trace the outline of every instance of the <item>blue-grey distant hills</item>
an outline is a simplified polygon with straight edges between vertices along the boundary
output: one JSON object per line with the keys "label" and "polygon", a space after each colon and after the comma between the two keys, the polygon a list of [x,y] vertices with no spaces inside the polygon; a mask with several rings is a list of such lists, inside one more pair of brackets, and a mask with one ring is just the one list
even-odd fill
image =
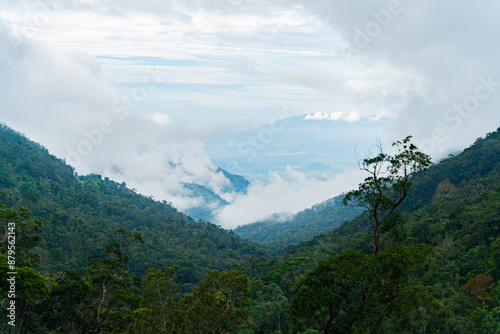
{"label": "blue-grey distant hills", "polygon": [[381,119],[377,121],[365,120],[350,122],[339,120],[320,120],[306,119],[306,115],[286,118],[271,124],[242,131],[230,131],[207,134],[203,141],[205,149],[215,163],[229,172],[243,176],[250,180],[268,181],[270,171],[283,175],[288,166],[311,177],[320,178],[328,178],[339,174],[351,167],[356,167],[356,147],[361,152],[365,152],[377,137],[381,137],[381,131],[387,123],[387,119]]}
{"label": "blue-grey distant hills", "polygon": [[[196,220],[202,220],[208,222],[214,222],[214,212],[215,212],[224,206],[230,204],[229,202],[224,199],[212,189],[205,186],[193,183],[184,183],[184,188],[190,191],[191,197],[198,200],[199,204],[183,211]],[[229,182],[223,187],[221,191],[226,194],[230,193],[245,194],[250,183],[246,178],[228,172],[219,167],[217,172],[221,172]]]}

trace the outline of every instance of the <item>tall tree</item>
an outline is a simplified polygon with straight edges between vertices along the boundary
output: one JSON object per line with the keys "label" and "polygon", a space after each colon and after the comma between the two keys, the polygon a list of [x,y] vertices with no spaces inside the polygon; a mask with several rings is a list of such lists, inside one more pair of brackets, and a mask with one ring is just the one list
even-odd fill
{"label": "tall tree", "polygon": [[124,264],[128,259],[127,251],[129,246],[135,241],[143,242],[140,233],[129,233],[121,229],[116,232],[123,239],[122,244],[115,242],[109,243],[106,247],[107,259],[94,259],[90,261],[87,271],[89,283],[93,286],[96,297],[93,303],[95,310],[95,333],[103,333],[106,324],[109,320],[107,316],[103,316],[104,310],[111,307],[110,304],[115,294],[129,286],[132,280],[132,275],[128,274],[128,267]]}
{"label": "tall tree", "polygon": [[[360,309],[359,305],[366,299],[366,289],[362,288],[366,283],[366,268],[367,256],[357,251],[346,251],[327,260],[320,261],[316,268],[298,281],[294,288],[294,296],[290,305],[290,312],[293,322],[297,327],[313,328],[323,331],[324,334],[342,332],[350,318],[357,317]],[[353,300],[359,293],[364,293],[357,306],[353,308]],[[352,309],[357,315],[349,314],[348,309]]]}
{"label": "tall tree", "polygon": [[431,159],[427,154],[420,152],[416,146],[411,142],[411,136],[408,136],[402,140],[394,142],[392,145],[397,150],[396,154],[392,155],[383,152],[383,148],[381,144],[377,146],[379,153],[374,157],[369,157],[362,160],[359,164],[360,169],[370,174],[365,178],[364,182],[360,184],[358,189],[348,192],[343,200],[345,205],[351,205],[363,207],[367,209],[371,225],[373,228],[373,235],[374,251],[376,255],[380,250],[380,236],[383,225],[390,222],[396,225],[402,222],[402,217],[396,215],[395,210],[403,202],[412,186],[411,177],[415,174],[424,170],[431,165]]}

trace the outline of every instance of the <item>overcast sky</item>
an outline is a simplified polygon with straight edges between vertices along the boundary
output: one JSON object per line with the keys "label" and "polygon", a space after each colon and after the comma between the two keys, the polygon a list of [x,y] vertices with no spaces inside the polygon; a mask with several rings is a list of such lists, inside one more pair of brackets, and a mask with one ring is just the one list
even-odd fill
{"label": "overcast sky", "polygon": [[[192,204],[184,198],[181,182],[197,182],[219,190],[227,180],[216,171],[200,142],[207,133],[267,124],[276,118],[276,110],[287,110],[286,116],[308,114],[310,118],[352,122],[384,116],[392,119],[380,135],[390,141],[412,134],[423,150],[437,158],[470,145],[476,138],[496,129],[500,124],[499,102],[500,98],[500,21],[500,2],[492,0],[477,2],[450,0],[331,1],[317,0],[260,1],[242,0],[65,0],[13,1],[0,0],[0,116],[2,121],[44,145],[54,154],[67,160],[81,173],[95,172],[113,177],[159,199],[167,199],[182,209]],[[236,214],[249,212],[262,216],[277,211],[297,211],[354,186],[361,177],[351,177],[349,182],[333,180],[318,184],[290,170],[290,182],[277,178],[271,186],[256,185],[247,198],[236,198],[234,207],[220,214],[222,226],[230,227],[248,221]],[[282,197],[276,207],[270,204],[278,191]]]}

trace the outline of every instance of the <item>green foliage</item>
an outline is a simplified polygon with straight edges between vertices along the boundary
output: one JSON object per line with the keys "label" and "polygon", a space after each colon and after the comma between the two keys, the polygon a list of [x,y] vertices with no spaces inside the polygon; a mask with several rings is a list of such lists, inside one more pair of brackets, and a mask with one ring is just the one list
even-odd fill
{"label": "green foliage", "polygon": [[17,267],[26,267],[24,266],[34,267],[38,266],[40,259],[40,255],[31,249],[42,244],[44,238],[39,234],[43,226],[41,220],[33,219],[31,213],[28,209],[21,207],[16,209],[4,208],[4,203],[0,201],[0,229],[2,232],[2,237],[0,241],[0,252],[6,254],[11,250],[15,253],[16,263]]}
{"label": "green foliage", "polygon": [[267,284],[260,280],[258,280],[252,283],[252,303],[249,309],[249,318],[244,327],[248,332],[255,333],[259,333],[263,332],[267,333],[278,332],[276,333],[286,332],[288,317],[286,307],[288,300],[281,288],[277,284],[273,283]]}
{"label": "green foliage", "polygon": [[[395,313],[382,320],[380,332],[404,332],[409,328],[415,328],[415,332],[440,333],[492,333],[496,332],[496,308],[500,306],[498,283],[500,276],[499,268],[500,206],[500,130],[477,142],[458,156],[449,158],[412,177],[413,186],[406,199],[395,212],[405,219],[403,234],[394,233],[389,223],[381,236],[381,245],[389,249],[395,246],[393,239],[399,235],[411,245],[426,243],[434,246],[434,252],[425,262],[425,267],[414,279],[413,292],[427,295],[407,316]],[[367,214],[356,218],[325,235],[319,236],[306,243],[286,248],[282,255],[287,259],[307,255],[318,259],[337,254],[345,249],[357,249],[368,255],[372,251],[369,218]],[[452,193],[442,194],[436,193],[439,183],[447,178],[452,181],[456,189]],[[474,286],[474,282],[486,295],[473,295],[467,284]],[[491,282],[482,286],[476,281],[478,277],[492,277]],[[434,313],[429,312],[429,306],[434,309]]]}
{"label": "green foliage", "polygon": [[185,321],[185,326],[182,333],[236,333],[237,327],[245,321],[247,317],[247,311],[245,308],[249,304],[248,299],[250,295],[248,288],[248,279],[246,275],[239,275],[234,271],[225,272],[209,271],[208,277],[195,288],[193,294],[186,296],[180,301],[181,313]]}
{"label": "green foliage", "polygon": [[[49,295],[49,288],[47,279],[29,267],[16,268],[12,271],[7,263],[7,259],[4,254],[0,254],[0,295],[2,302],[2,312],[0,322],[0,330],[4,333],[8,333],[12,328],[7,322],[12,319],[7,318],[8,311],[6,310],[10,305],[11,300],[15,301],[16,325],[16,329],[20,332],[31,330],[36,330],[33,332],[43,332],[45,326],[35,311],[39,306],[39,302]],[[14,279],[15,291],[11,289],[11,282],[7,279]],[[7,274],[14,271],[16,275]]]}
{"label": "green foliage", "polygon": [[[5,322],[15,320],[16,327],[20,332],[27,331],[31,328],[42,332],[45,328],[38,316],[32,311],[38,307],[39,301],[47,297],[49,293],[48,280],[30,267],[35,266],[39,263],[39,255],[31,249],[37,246],[43,241],[39,233],[43,224],[38,220],[32,219],[31,212],[25,208],[12,209],[3,207],[3,202],[0,207],[0,223],[2,228],[0,238],[1,242],[0,265],[0,293],[3,315],[0,321],[0,328],[4,332],[10,332],[13,327]],[[6,307],[14,307],[16,318],[7,318],[8,311]]]}
{"label": "green foliage", "polygon": [[349,306],[349,298],[360,292],[364,274],[364,265],[366,260],[366,256],[360,252],[352,251],[348,251],[327,260],[321,261],[315,269],[303,278],[299,280],[295,288],[294,297],[290,306],[290,312],[296,327],[312,327],[327,333],[331,331],[341,331],[347,324],[348,318],[351,317],[346,311]]}
{"label": "green foliage", "polygon": [[[49,291],[46,280],[44,277],[37,273],[31,267],[17,267],[13,270],[10,269],[8,263],[7,258],[4,254],[0,254],[0,291],[2,299],[7,297],[10,287],[10,283],[6,280],[12,276],[16,276],[16,295],[19,300],[27,304],[32,304],[41,298],[47,295]],[[11,275],[7,272],[13,272],[17,273],[16,275]]]}
{"label": "green foliage", "polygon": [[143,290],[143,295],[145,299],[147,310],[150,310],[146,321],[151,332],[155,333],[162,332],[168,332],[175,333],[178,326],[173,320],[176,316],[175,311],[176,301],[174,297],[179,290],[179,286],[175,284],[176,280],[175,270],[171,268],[167,268],[164,272],[154,268],[147,269],[146,275],[142,282]]}
{"label": "green foliage", "polygon": [[434,299],[415,285],[412,281],[423,268],[425,259],[430,255],[430,247],[422,245],[414,247],[404,247],[390,248],[377,254],[367,255],[357,251],[346,251],[320,262],[316,268],[298,281],[294,289],[294,296],[290,305],[290,311],[293,322],[298,329],[312,328],[327,333],[360,333],[364,331],[376,332],[384,319],[396,313],[399,322],[411,315],[415,306],[419,304],[427,306],[434,313],[436,303],[428,303]]}
{"label": "green foliage", "polygon": [[248,278],[244,275],[238,275],[235,271],[222,272],[209,270],[208,277],[197,286],[192,293],[181,297],[177,295],[178,287],[175,283],[175,271],[168,267],[165,272],[155,269],[150,269],[142,283],[143,287],[144,307],[140,311],[136,321],[139,325],[137,330],[142,333],[177,333],[181,334],[200,333],[236,333],[238,328],[247,319],[247,312],[246,308],[249,304]]}
{"label": "green foliage", "polygon": [[112,323],[115,316],[114,308],[124,302],[121,297],[122,291],[126,291],[129,286],[133,284],[133,277],[127,273],[128,269],[125,264],[128,258],[127,252],[129,244],[128,239],[134,241],[142,241],[140,235],[128,233],[121,229],[116,232],[124,238],[125,246],[122,251],[122,244],[115,242],[111,243],[106,246],[107,259],[94,259],[90,261],[86,273],[87,282],[91,287],[90,292],[94,297],[89,307],[92,311],[93,317],[95,320],[95,328],[98,333],[102,333],[105,328],[109,326],[108,323]]}

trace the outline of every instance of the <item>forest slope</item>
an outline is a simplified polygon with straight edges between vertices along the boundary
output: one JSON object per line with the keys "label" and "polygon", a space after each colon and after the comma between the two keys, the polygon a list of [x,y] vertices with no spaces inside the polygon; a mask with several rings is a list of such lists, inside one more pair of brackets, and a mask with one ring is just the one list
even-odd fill
{"label": "forest slope", "polygon": [[49,154],[47,150],[6,126],[0,126],[0,185],[1,199],[7,207],[24,206],[32,212],[34,217],[42,219],[44,224],[42,231],[45,242],[43,248],[38,250],[42,256],[41,271],[54,272],[70,268],[82,271],[91,259],[105,256],[104,247],[115,238],[114,232],[121,228],[131,232],[140,232],[145,244],[131,250],[131,255],[128,265],[132,273],[141,274],[149,267],[164,268],[168,266],[175,268],[181,283],[188,284],[198,283],[205,277],[208,269],[223,270],[249,256],[265,256],[266,252],[257,246],[213,224],[195,221],[165,202],[159,202],[128,189],[124,183],[120,184],[98,175],[77,176],[72,168],[59,159]]}
{"label": "forest slope", "polygon": [[[399,212],[405,219],[406,238],[403,246],[396,247],[388,232],[382,234],[382,251],[407,250],[428,247],[429,251],[426,259],[411,276],[412,289],[419,292],[423,298],[419,304],[414,298],[408,298],[409,304],[402,308],[405,312],[385,313],[377,324],[378,332],[391,333],[406,332],[410,327],[413,332],[438,333],[499,333],[500,328],[500,129],[480,139],[456,156],[452,156],[435,164],[425,171],[413,177],[414,188],[401,206]],[[270,260],[253,258],[238,266],[238,270],[264,285],[276,284],[280,288],[288,302],[293,301],[298,291],[306,292],[311,290],[297,290],[297,282],[304,284],[305,277],[321,286],[317,294],[311,293],[313,299],[320,300],[331,291],[334,281],[327,283],[316,276],[325,263],[332,263],[352,254],[376,258],[373,254],[373,230],[368,221],[368,217],[365,213],[329,232],[297,245],[288,246],[281,255]],[[280,317],[307,317],[300,312],[294,314],[283,312]],[[320,330],[317,324],[300,328]],[[289,310],[300,308],[300,304],[289,305]],[[381,272],[373,271],[373,283]],[[367,332],[351,328],[343,332]],[[396,258],[403,257],[402,253],[395,252]],[[342,282],[350,277],[339,277]],[[333,275],[337,271],[328,271]]]}

